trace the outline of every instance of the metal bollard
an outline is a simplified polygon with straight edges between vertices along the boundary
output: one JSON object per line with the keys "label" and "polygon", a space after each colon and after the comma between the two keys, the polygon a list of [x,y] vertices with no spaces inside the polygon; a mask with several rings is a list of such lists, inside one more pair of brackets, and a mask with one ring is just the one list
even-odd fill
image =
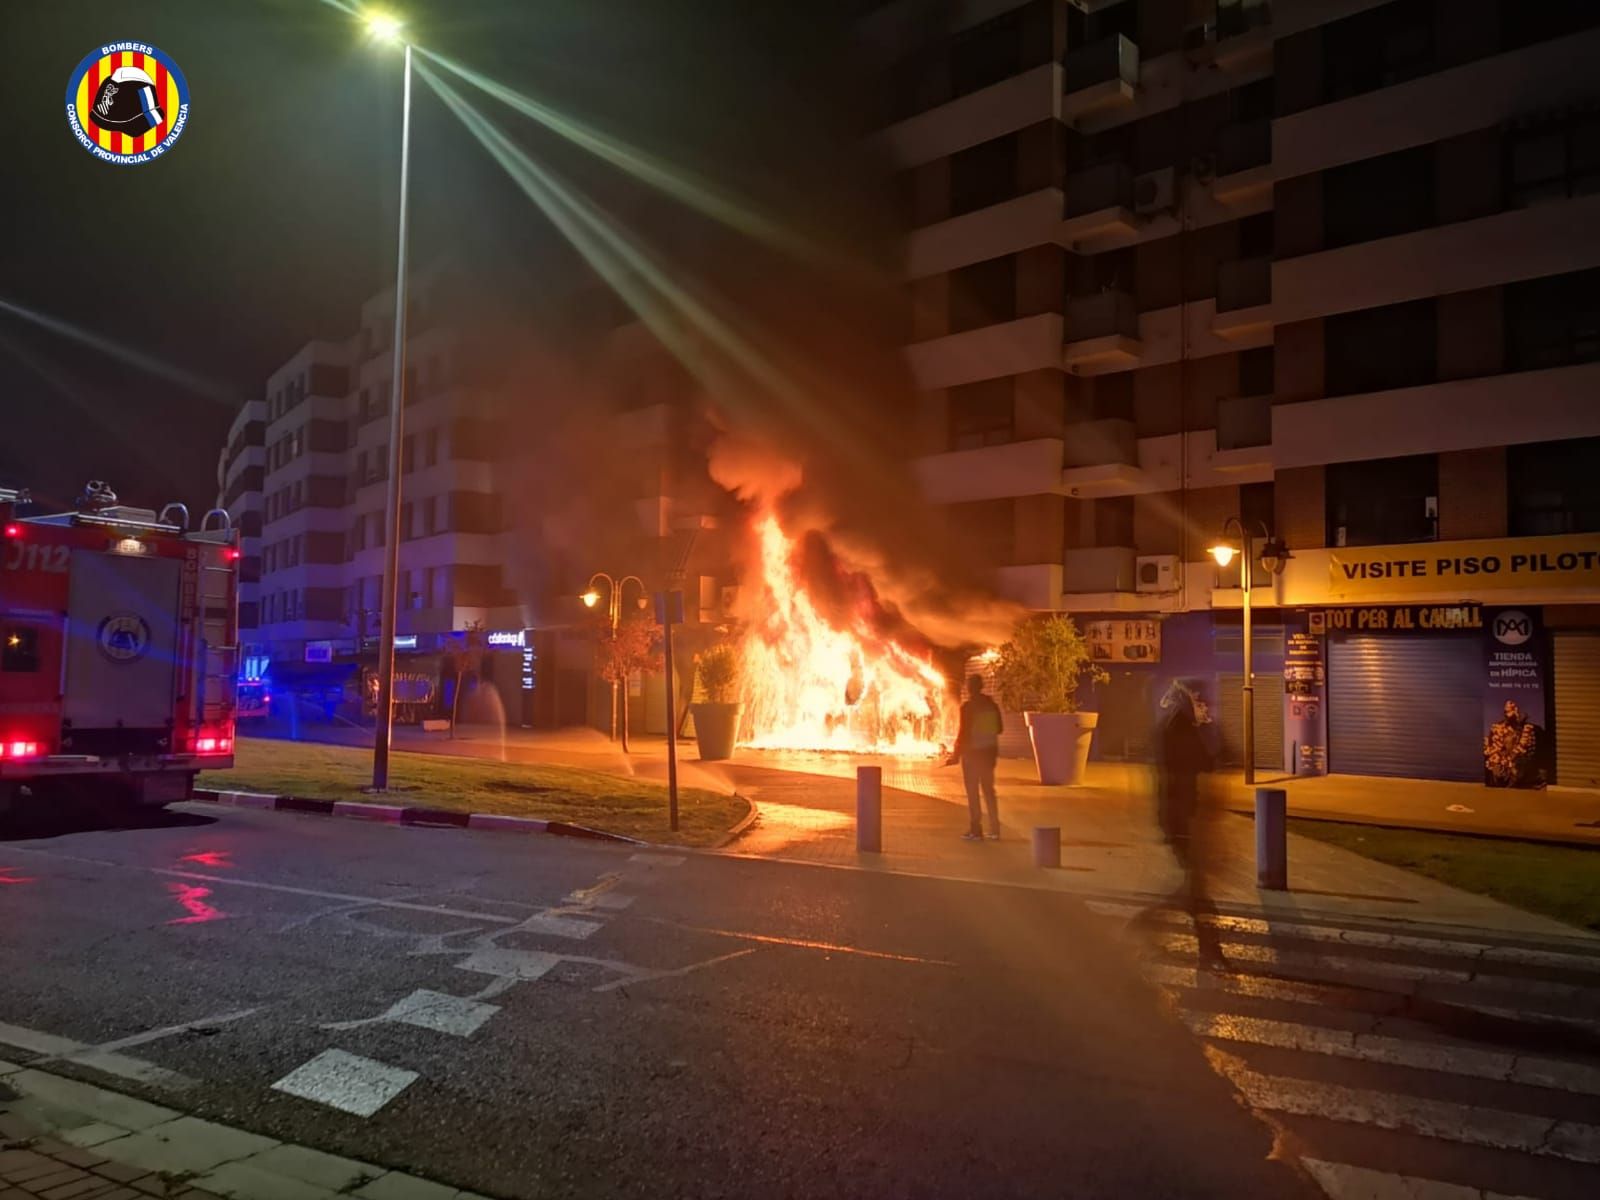
{"label": "metal bollard", "polygon": [[882,768],[877,766],[858,766],[856,795],[857,847],[860,852],[880,853],[882,849]]}
{"label": "metal bollard", "polygon": [[1257,788],[1255,810],[1257,875],[1259,887],[1276,890],[1287,890],[1286,791],[1281,788]]}
{"label": "metal bollard", "polygon": [[1034,865],[1041,868],[1061,868],[1061,831],[1059,827],[1035,827],[1032,831],[1032,841]]}

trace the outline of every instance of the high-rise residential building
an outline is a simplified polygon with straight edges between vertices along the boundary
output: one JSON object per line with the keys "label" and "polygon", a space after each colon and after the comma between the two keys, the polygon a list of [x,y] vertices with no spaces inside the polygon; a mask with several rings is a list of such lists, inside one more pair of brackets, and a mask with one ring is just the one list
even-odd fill
{"label": "high-rise residential building", "polygon": [[[594,636],[580,597],[594,571],[640,577],[626,593],[631,614],[649,593],[671,583],[688,591],[689,641],[726,615],[727,558],[716,517],[720,494],[710,487],[684,376],[639,325],[586,330],[585,372],[557,375],[590,380],[592,393],[575,400],[525,362],[525,341],[459,291],[459,273],[440,267],[412,279],[409,302],[396,641],[401,679],[396,692],[403,719],[437,715],[451,656],[482,652],[505,718],[519,724],[607,724],[605,689],[594,679]],[[242,530],[241,627],[247,658],[267,658],[280,708],[352,706],[361,669],[373,666],[382,610],[393,351],[393,292],[385,291],[363,303],[358,330],[345,338],[310,341],[267,378],[264,396],[242,406],[219,464],[219,502]],[[634,681],[630,705],[641,728],[665,727],[661,680]]]}
{"label": "high-rise residential building", "polygon": [[1169,679],[1193,679],[1215,713],[1225,759],[1243,761],[1241,579],[1206,556],[1237,519],[1288,550],[1252,567],[1257,763],[1273,769],[1484,779],[1486,739],[1536,745],[1497,778],[1594,786],[1600,779],[1600,119],[1600,4],[1571,0],[903,0],[868,6],[857,27],[889,102],[876,140],[895,166],[909,230],[904,261],[914,326],[908,358],[921,394],[917,470],[928,499],[991,547],[998,588],[1034,609],[1069,611],[1084,625],[1112,677],[1095,692],[1100,754],[1140,757]]}

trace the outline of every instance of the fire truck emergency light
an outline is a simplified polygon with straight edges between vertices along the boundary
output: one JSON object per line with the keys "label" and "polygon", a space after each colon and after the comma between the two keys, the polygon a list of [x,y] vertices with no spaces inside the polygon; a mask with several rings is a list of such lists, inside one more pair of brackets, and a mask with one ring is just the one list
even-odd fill
{"label": "fire truck emergency light", "polygon": [[4,536],[9,538],[20,537],[22,532],[21,524],[13,522],[7,523],[4,527]]}
{"label": "fire truck emergency light", "polygon": [[0,743],[0,757],[15,759],[37,757],[40,753],[40,746],[38,742],[32,741],[13,740]]}

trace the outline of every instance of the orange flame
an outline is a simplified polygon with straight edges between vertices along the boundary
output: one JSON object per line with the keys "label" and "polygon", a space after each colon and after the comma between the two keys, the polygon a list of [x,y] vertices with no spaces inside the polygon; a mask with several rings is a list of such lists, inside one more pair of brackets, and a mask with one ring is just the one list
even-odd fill
{"label": "orange flame", "polygon": [[794,567],[796,547],[773,513],[765,511],[755,520],[760,562],[760,580],[744,609],[749,620],[742,648],[742,745],[766,749],[831,750],[900,755],[932,755],[942,750],[941,736],[948,732],[950,709],[944,678],[931,662],[873,630],[864,613],[853,613],[842,629],[821,615]]}

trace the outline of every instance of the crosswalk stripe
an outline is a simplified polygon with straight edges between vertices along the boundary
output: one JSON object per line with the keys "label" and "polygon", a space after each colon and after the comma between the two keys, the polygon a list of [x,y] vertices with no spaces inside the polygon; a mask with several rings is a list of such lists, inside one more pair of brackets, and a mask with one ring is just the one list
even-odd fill
{"label": "crosswalk stripe", "polygon": [[[1341,974],[1375,976],[1421,982],[1460,984],[1551,999],[1590,1002],[1600,1007],[1600,989],[1577,984],[1487,973],[1474,970],[1290,950],[1255,943],[1221,942],[1217,947],[1229,961],[1336,972]],[[1156,939],[1156,947],[1169,953],[1187,956],[1199,953],[1199,941],[1191,934],[1165,934]]]}
{"label": "crosswalk stripe", "polygon": [[1243,1060],[1209,1045],[1204,1048],[1213,1068],[1229,1080],[1251,1107],[1260,1110],[1370,1126],[1447,1141],[1561,1159],[1586,1164],[1600,1164],[1600,1127],[1569,1121],[1360,1088],[1264,1074],[1251,1069]]}
{"label": "crosswalk stripe", "polygon": [[1196,1036],[1312,1053],[1600,1096],[1600,1070],[1579,1064],[1441,1043],[1424,1042],[1254,1017],[1185,1011],[1183,1021]]}
{"label": "crosswalk stripe", "polygon": [[[1600,947],[1592,954],[1421,935],[1217,914],[1202,914],[1205,925],[1223,931],[1340,944],[1357,947],[1409,950],[1446,956],[1465,957],[1488,963],[1584,970],[1600,975]],[[1092,901],[1085,906],[1097,914],[1131,919],[1148,912],[1147,920],[1192,929],[1194,920],[1190,913],[1172,910],[1153,912],[1133,905]]]}
{"label": "crosswalk stripe", "polygon": [[1485,1191],[1481,1189],[1310,1158],[1301,1158],[1301,1162],[1331,1200],[1530,1200],[1530,1198]]}

